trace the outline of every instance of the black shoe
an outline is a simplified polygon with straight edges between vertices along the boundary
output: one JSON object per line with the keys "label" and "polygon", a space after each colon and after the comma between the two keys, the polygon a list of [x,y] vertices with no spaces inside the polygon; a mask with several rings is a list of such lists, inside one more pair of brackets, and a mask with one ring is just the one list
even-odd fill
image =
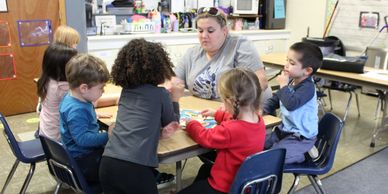
{"label": "black shoe", "polygon": [[169,186],[174,183],[175,177],[173,174],[163,173],[158,173],[156,176],[156,180],[158,190],[159,189],[165,188]]}

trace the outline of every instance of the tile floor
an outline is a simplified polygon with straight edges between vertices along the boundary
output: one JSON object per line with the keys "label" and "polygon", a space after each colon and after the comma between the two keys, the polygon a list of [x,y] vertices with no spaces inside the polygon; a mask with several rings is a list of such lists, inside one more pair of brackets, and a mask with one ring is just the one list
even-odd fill
{"label": "tile floor", "polygon": [[[357,112],[355,100],[352,104],[345,127],[343,131],[337,151],[335,163],[333,168],[328,174],[334,173],[339,170],[356,162],[388,145],[388,131],[381,132],[374,148],[369,147],[372,130],[375,124],[375,119],[374,114],[377,101],[375,97],[364,95],[360,95],[361,117],[357,118]],[[56,183],[49,173],[45,162],[37,164],[35,173],[27,190],[27,193],[40,194],[49,193],[53,193]],[[36,113],[28,113],[15,116],[6,117],[10,126],[18,135],[20,139],[30,138],[37,125]],[[2,187],[15,159],[3,135],[0,135],[0,189]],[[4,194],[18,193],[23,183],[29,167],[24,164],[20,164],[10,184]],[[188,159],[183,172],[184,185],[190,184],[197,172],[200,162],[197,158]],[[349,95],[338,92],[333,92],[334,108],[333,112],[342,117],[344,112],[346,103]],[[292,182],[292,175],[285,174],[283,182],[282,193],[286,193]],[[174,173],[175,168],[174,164],[160,166],[161,171]],[[169,194],[174,187],[173,186],[160,190],[159,193],[164,194]],[[307,178],[302,178],[302,185],[306,185],[308,182]],[[63,190],[59,193],[74,193],[70,190]],[[329,109],[328,105],[325,109]]]}

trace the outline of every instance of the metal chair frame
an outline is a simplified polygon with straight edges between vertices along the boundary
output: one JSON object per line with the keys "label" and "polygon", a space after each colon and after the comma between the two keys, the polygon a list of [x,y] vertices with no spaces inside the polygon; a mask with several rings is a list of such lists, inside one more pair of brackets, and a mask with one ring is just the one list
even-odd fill
{"label": "metal chair frame", "polygon": [[4,129],[3,133],[16,159],[8,176],[2,189],[1,194],[4,193],[12,178],[20,162],[27,163],[25,164],[30,164],[30,168],[26,178],[20,191],[20,193],[24,194],[25,193],[34,173],[36,164],[38,162],[44,161],[45,157],[41,144],[39,139],[35,139],[21,142],[17,141],[15,137],[4,116],[0,112],[0,120],[2,124]]}
{"label": "metal chair frame", "polygon": [[304,175],[307,176],[312,185],[317,193],[326,193],[324,189],[321,181],[318,176],[326,173],[332,168],[335,156],[336,149],[338,144],[341,132],[342,132],[343,124],[342,120],[332,113],[326,113],[322,118],[319,123],[319,130],[317,142],[316,141],[315,145],[319,151],[319,154],[317,158],[313,160],[308,160],[302,163],[298,164],[286,164],[284,168],[284,173],[292,173],[294,177],[293,185],[291,187],[288,192],[289,194],[294,193],[298,186],[300,180],[300,176]]}
{"label": "metal chair frame", "polygon": [[357,92],[356,94],[356,89],[354,89],[347,91],[326,87],[325,88],[329,90],[328,91],[330,105],[330,109],[332,112],[333,108],[332,103],[332,99],[331,90],[335,90],[344,92],[349,93],[349,98],[346,107],[343,119],[342,119],[344,123],[346,121],[349,110],[351,105],[352,99],[352,94],[353,92],[356,98],[356,102],[358,113],[358,117],[360,117],[360,113],[359,100]]}
{"label": "metal chair frame", "polygon": [[93,189],[86,181],[83,175],[76,162],[70,154],[62,144],[52,139],[42,136],[40,136],[41,141],[44,152],[46,153],[49,170],[56,180],[57,182],[55,193],[56,194],[58,193],[62,185],[65,184],[69,185],[76,193],[85,193],[89,194],[94,193]]}
{"label": "metal chair frame", "polygon": [[[231,187],[230,194],[249,194],[253,193],[258,194],[270,193],[271,194],[275,193],[280,192],[281,188],[282,176],[285,157],[286,149],[275,149],[273,150],[269,150],[254,154],[246,158],[244,162],[241,164],[240,168],[236,174],[234,181]],[[269,161],[270,159],[271,163],[265,163]]]}

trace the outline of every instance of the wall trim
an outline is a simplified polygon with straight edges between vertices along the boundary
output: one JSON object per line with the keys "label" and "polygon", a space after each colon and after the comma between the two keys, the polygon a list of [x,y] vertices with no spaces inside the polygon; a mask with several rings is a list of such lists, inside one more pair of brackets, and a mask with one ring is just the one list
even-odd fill
{"label": "wall trim", "polygon": [[[89,36],[87,38],[87,44],[88,52],[115,49],[119,49],[121,48],[132,39],[139,38],[143,38],[149,41],[160,42],[166,46],[177,45],[198,44],[197,32],[183,33],[176,32],[178,33],[154,34],[142,34],[120,35]],[[260,40],[277,40],[281,39],[288,40],[290,37],[290,30],[250,30],[248,31],[231,31],[231,35],[240,35],[245,36],[249,39],[253,41]]]}

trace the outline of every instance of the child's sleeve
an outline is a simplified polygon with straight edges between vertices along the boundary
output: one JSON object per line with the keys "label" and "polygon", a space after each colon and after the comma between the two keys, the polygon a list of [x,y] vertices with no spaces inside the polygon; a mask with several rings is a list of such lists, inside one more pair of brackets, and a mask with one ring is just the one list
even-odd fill
{"label": "child's sleeve", "polygon": [[[315,87],[311,80],[306,80],[301,83],[293,90],[287,86],[284,87],[278,90],[277,95],[282,103],[288,111],[293,111],[297,109],[302,106],[314,97],[315,93]],[[306,78],[309,79],[311,78]]]}
{"label": "child's sleeve", "polygon": [[174,121],[175,121],[179,122],[180,114],[179,107],[179,103],[171,101],[169,94],[167,91],[168,90],[163,89],[162,92],[162,115],[161,113],[162,118],[161,119],[162,123],[162,127],[164,127],[168,125],[170,123]]}
{"label": "child's sleeve", "polygon": [[277,93],[274,93],[272,97],[266,100],[263,105],[263,114],[268,114],[276,116],[276,110],[280,107],[279,98]]}
{"label": "child's sleeve", "polygon": [[191,120],[186,127],[186,130],[193,140],[202,146],[208,148],[222,149],[227,147],[230,145],[231,137],[231,136],[228,129],[221,124],[222,125],[217,125],[216,127],[208,129],[204,128],[198,121],[194,120]]}
{"label": "child's sleeve", "polygon": [[74,110],[68,114],[67,124],[70,130],[70,133],[77,145],[84,147],[99,147],[103,146],[107,143],[108,139],[108,134],[106,133],[100,133],[97,126],[97,128],[90,128],[90,123],[95,121],[91,120],[90,112],[89,112],[85,109],[83,109],[79,108]]}

